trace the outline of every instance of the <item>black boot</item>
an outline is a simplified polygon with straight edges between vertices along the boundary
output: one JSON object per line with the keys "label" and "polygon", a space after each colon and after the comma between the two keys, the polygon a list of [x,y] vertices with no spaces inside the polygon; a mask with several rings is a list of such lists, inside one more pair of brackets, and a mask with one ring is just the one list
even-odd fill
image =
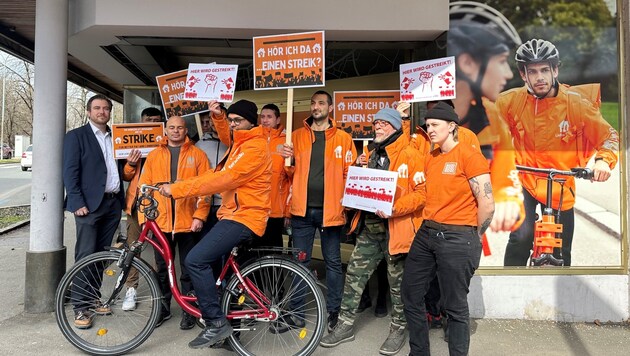
{"label": "black boot", "polygon": [[375,316],[379,318],[384,317],[388,315],[387,304],[387,295],[389,291],[389,285],[387,275],[387,263],[384,258],[379,264],[376,271],[377,275],[378,285],[378,292],[376,306],[374,312]]}
{"label": "black boot", "polygon": [[366,285],[361,297],[359,304],[356,311],[358,313],[360,313],[369,308],[371,308],[372,304],[372,303],[369,292],[369,285],[367,282]]}
{"label": "black boot", "polygon": [[182,317],[180,323],[180,329],[183,330],[187,330],[191,329],[195,326],[196,322],[196,318],[190,314],[186,312],[182,312]]}

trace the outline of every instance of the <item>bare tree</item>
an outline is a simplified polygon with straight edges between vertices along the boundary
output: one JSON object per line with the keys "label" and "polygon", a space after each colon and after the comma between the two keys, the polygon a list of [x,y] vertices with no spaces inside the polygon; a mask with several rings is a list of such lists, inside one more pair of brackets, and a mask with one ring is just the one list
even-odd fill
{"label": "bare tree", "polygon": [[33,124],[34,82],[34,67],[28,63],[19,59],[5,54],[2,59],[0,68],[6,81],[5,108],[5,129],[4,142],[13,142],[16,135],[32,136]]}
{"label": "bare tree", "polygon": [[85,88],[80,87],[70,82],[68,85],[67,110],[66,129],[69,130],[85,125],[87,123],[86,106],[90,91]]}

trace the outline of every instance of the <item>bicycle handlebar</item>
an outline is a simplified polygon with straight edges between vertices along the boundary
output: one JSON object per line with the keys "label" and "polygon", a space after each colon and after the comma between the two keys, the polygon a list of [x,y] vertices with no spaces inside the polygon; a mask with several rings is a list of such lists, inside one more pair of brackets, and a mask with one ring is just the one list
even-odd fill
{"label": "bicycle handlebar", "polygon": [[143,195],[148,193],[151,190],[159,190],[159,184],[156,184],[156,186],[154,186],[146,184],[142,184],[140,187],[140,191]]}
{"label": "bicycle handlebar", "polygon": [[581,168],[579,167],[568,170],[561,170],[553,169],[537,168],[519,165],[516,165],[516,169],[522,172],[534,174],[544,175],[548,177],[548,179],[552,179],[556,176],[571,176],[577,178],[591,180],[594,176],[594,172],[589,168]]}
{"label": "bicycle handlebar", "polygon": [[157,200],[152,196],[152,191],[159,191],[159,186],[166,183],[161,182],[154,185],[143,184],[139,188],[141,194],[138,196],[137,201],[138,211],[145,214],[146,218],[150,220],[155,220],[159,214],[157,210],[158,204]]}

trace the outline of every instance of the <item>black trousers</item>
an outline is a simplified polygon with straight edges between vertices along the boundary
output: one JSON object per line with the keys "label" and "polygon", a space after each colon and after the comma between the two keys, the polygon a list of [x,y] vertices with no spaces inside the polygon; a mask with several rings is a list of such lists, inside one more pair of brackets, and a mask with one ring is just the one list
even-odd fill
{"label": "black trousers", "polygon": [[451,356],[468,354],[470,340],[469,319],[469,310],[467,298],[471,278],[478,267],[482,249],[480,239],[475,227],[456,226],[456,229],[428,227],[426,220],[415,237],[406,260],[402,284],[402,296],[405,314],[407,320],[410,340],[410,355],[430,355],[429,333],[426,315],[425,297],[431,282],[437,274],[442,293],[442,305],[448,319],[449,335],[449,352]]}

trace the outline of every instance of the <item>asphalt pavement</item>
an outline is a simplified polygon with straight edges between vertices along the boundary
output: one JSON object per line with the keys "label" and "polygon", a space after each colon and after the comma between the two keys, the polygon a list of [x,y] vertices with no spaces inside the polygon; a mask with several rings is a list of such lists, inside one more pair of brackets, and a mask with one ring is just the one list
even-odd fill
{"label": "asphalt pavement", "polygon": [[[609,323],[603,320],[599,323],[560,323],[548,321],[475,319],[471,321],[471,340],[470,355],[533,355],[537,354],[552,355],[628,355],[630,346],[630,326]],[[24,312],[24,294],[25,254],[28,247],[29,227],[27,226],[0,235],[0,267],[3,285],[0,292],[3,303],[0,309],[0,355],[78,355],[83,354],[66,341],[57,327],[53,313],[29,314]],[[223,349],[193,350],[188,348],[187,343],[194,338],[200,329],[184,331],[179,329],[179,308],[174,303],[173,310],[174,317],[155,330],[148,340],[132,353],[139,355],[172,355],[184,352],[190,355],[228,355],[233,353]],[[389,330],[389,318],[375,318],[371,310],[366,310],[359,317],[355,326],[356,340],[331,349],[318,348],[313,355],[376,355]],[[73,218],[66,213],[65,228],[65,244],[68,248],[67,268],[71,267],[75,232]],[[432,356],[448,355],[447,343],[443,339],[442,330],[430,330]],[[406,344],[399,355],[407,355],[410,349]]]}

